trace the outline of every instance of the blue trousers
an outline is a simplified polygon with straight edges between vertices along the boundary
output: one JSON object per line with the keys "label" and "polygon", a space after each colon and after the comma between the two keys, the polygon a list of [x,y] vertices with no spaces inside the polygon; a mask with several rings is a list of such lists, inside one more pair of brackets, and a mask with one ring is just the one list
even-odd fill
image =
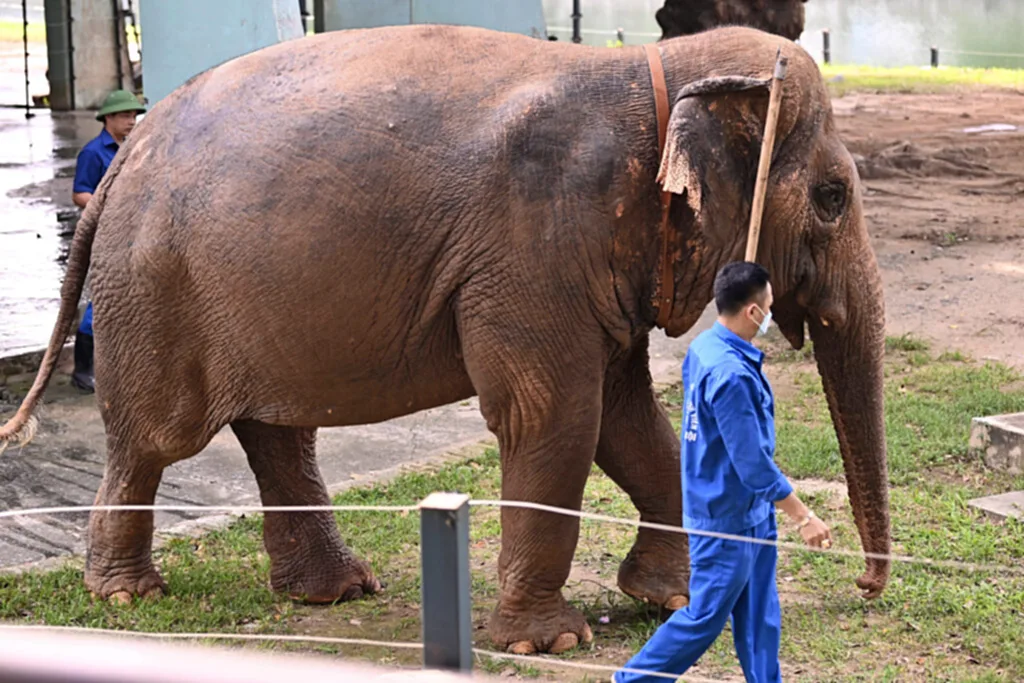
{"label": "blue trousers", "polygon": [[93,334],[92,326],[93,316],[93,308],[92,303],[90,300],[84,313],[78,329],[79,333],[91,335]]}
{"label": "blue trousers", "polygon": [[[624,668],[682,675],[700,658],[722,632],[727,620],[731,619],[735,649],[748,683],[769,683],[782,681],[778,657],[781,631],[781,616],[776,581],[777,549],[773,546],[754,544],[703,536],[689,535],[691,569],[689,606],[674,612]],[[736,535],[773,540],[777,538],[776,520],[773,513],[765,521]],[[612,678],[617,683],[662,683],[668,679],[619,671]]]}

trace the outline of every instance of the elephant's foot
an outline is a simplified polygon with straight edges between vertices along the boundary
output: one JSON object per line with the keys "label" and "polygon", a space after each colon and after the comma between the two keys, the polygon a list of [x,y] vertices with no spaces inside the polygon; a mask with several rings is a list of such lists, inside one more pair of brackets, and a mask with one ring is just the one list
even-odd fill
{"label": "elephant's foot", "polygon": [[137,567],[123,567],[98,569],[94,564],[86,569],[84,580],[86,587],[94,597],[116,603],[127,604],[135,597],[157,599],[163,596],[167,590],[166,584],[158,572],[149,564]]}
{"label": "elephant's foot", "polygon": [[527,601],[519,601],[523,608],[514,610],[507,608],[500,601],[491,616],[488,627],[490,639],[499,647],[513,654],[531,654],[542,652],[557,654],[573,649],[581,643],[592,643],[593,634],[583,615],[565,601],[559,592],[554,598],[544,603],[531,604]]}
{"label": "elephant's foot", "polygon": [[312,604],[330,604],[338,602],[355,600],[379,592],[382,588],[368,563],[354,556],[346,547],[339,552],[328,553],[328,557],[323,557],[323,553],[316,553],[301,558],[293,556],[288,560],[280,559],[272,562],[271,586],[274,591],[288,595],[291,600]]}
{"label": "elephant's foot", "polygon": [[659,554],[643,552],[634,547],[620,565],[617,581],[620,589],[626,594],[640,601],[674,611],[686,606],[689,602],[689,570],[687,557],[665,557],[663,553]]}

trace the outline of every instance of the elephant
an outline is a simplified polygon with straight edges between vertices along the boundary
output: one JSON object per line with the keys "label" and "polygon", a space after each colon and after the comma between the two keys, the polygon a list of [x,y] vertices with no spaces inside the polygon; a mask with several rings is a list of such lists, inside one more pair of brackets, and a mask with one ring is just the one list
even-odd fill
{"label": "elephant", "polygon": [[798,40],[804,29],[805,16],[804,5],[808,0],[666,0],[664,6],[656,12],[655,17],[663,32],[661,40],[691,34],[726,25],[741,25],[756,28],[786,37],[791,40]]}
{"label": "elephant", "polygon": [[[729,27],[655,43],[666,83],[664,154],[646,46],[612,49],[564,44],[472,27],[413,25],[323,33],[259,49],[196,75],[154,106],[121,147],[73,237],[55,328],[36,380],[17,413],[0,428],[0,441],[24,440],[75,315],[87,270],[93,280],[96,398],[107,435],[107,458],[96,505],[152,504],[165,467],[200,452],[217,432],[230,425],[247,456],[265,506],[329,504],[314,452],[318,428],[375,423],[475,396],[500,449],[501,497],[578,510],[594,462],[627,493],[643,521],[682,527],[680,441],[651,384],[648,345],[652,329],[676,338],[694,326],[711,299],[715,272],[743,255],[778,37],[752,28]],[[859,536],[865,551],[887,554],[890,543],[883,399],[884,311],[880,273],[868,238],[856,168],[834,125],[831,103],[818,67],[801,47],[782,39],[789,60],[757,259],[773,273],[774,319],[791,346],[800,349],[809,330],[840,447]],[[500,514],[499,595],[487,627],[494,644],[515,652],[560,652],[592,639],[586,619],[562,595],[579,535],[577,517],[506,506]],[[266,513],[264,530],[273,590],[312,604],[354,599],[381,589],[372,568],[345,545],[331,513]],[[167,590],[151,559],[153,512],[97,510],[90,514],[84,583],[98,598],[158,597]],[[674,610],[689,599],[687,536],[642,527],[618,569],[617,584],[626,595]],[[869,554],[858,584],[867,598],[881,594],[889,577],[889,561]],[[674,197],[663,232],[662,193]]]}

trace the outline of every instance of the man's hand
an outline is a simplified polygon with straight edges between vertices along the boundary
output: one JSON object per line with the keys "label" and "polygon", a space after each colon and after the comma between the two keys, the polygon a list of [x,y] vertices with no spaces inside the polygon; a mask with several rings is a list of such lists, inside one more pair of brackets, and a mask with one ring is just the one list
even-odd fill
{"label": "man's hand", "polygon": [[831,533],[829,527],[821,520],[816,517],[810,517],[805,525],[799,530],[806,544],[812,547],[822,547],[827,548],[831,546]]}
{"label": "man's hand", "polygon": [[809,546],[816,547],[829,548],[832,542],[830,529],[826,524],[816,517],[806,505],[801,502],[798,495],[794,492],[782,500],[775,503],[781,509],[798,525],[802,537]]}

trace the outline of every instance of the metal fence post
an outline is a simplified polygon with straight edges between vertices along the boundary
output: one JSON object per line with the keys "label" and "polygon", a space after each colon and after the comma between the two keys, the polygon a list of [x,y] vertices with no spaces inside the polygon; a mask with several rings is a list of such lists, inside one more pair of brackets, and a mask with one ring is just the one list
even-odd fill
{"label": "metal fence post", "polygon": [[469,496],[456,493],[432,493],[419,504],[421,519],[421,613],[424,668],[438,668],[467,672],[472,670],[472,628],[470,604],[469,525]]}
{"label": "metal fence post", "polygon": [[825,28],[822,33],[823,35],[823,60],[825,64],[831,64],[831,56],[830,33],[829,29]]}
{"label": "metal fence post", "polygon": [[35,116],[31,111],[32,102],[30,91],[30,79],[29,58],[28,35],[29,23],[28,19],[27,0],[22,0],[23,35],[24,53],[25,94],[25,118],[29,119]]}
{"label": "metal fence post", "polygon": [[931,68],[938,68],[939,64],[939,49],[935,46],[931,46]]}
{"label": "metal fence post", "polygon": [[573,0],[573,12],[572,16],[573,24],[572,23],[573,29],[572,42],[577,43],[577,44],[582,42],[581,34],[581,19],[580,0]]}

